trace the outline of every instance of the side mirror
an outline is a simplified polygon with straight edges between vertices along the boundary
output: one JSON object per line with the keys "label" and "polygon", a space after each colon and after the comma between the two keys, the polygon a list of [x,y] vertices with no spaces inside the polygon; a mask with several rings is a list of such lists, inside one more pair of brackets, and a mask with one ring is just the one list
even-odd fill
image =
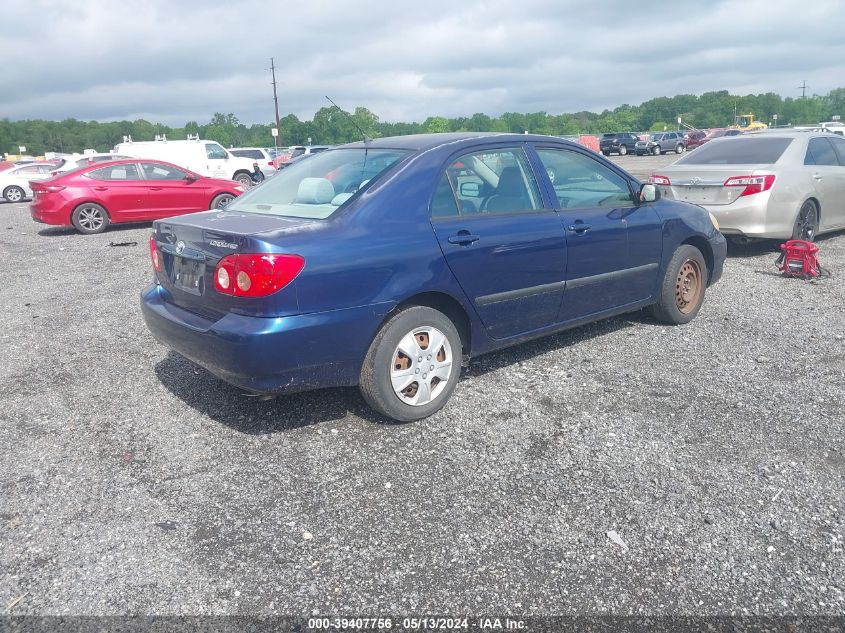
{"label": "side mirror", "polygon": [[463,197],[479,197],[480,195],[481,188],[479,184],[474,182],[465,182],[460,185],[460,195]]}
{"label": "side mirror", "polygon": [[659,190],[656,185],[650,183],[646,183],[641,186],[639,197],[640,203],[645,203],[654,202],[660,199],[661,195]]}
{"label": "side mirror", "polygon": [[190,184],[197,181],[199,178],[197,175],[189,172],[190,173],[187,173],[184,179],[188,184]]}

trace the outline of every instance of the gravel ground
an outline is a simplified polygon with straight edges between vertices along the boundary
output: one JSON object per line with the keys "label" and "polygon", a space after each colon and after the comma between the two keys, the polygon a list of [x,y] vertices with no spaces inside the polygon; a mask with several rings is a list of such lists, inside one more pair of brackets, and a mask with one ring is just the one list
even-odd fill
{"label": "gravel ground", "polygon": [[[144,329],[137,294],[151,277],[146,226],[132,226],[89,237],[32,223],[26,205],[0,204],[0,242],[4,263],[0,343],[0,608],[16,614],[301,614],[469,613],[553,614],[845,614],[843,383],[845,376],[845,234],[820,240],[822,260],[835,277],[815,283],[783,279],[774,274],[772,243],[732,251],[721,282],[709,290],[700,316],[687,327],[666,328],[637,312],[474,360],[448,406],[430,419],[407,425],[388,424],[372,415],[355,389],[327,390],[260,402],[237,391],[158,345]],[[619,161],[647,172],[668,159],[625,157]],[[136,246],[109,247],[109,242],[138,241]],[[625,546],[607,537],[614,530]]]}

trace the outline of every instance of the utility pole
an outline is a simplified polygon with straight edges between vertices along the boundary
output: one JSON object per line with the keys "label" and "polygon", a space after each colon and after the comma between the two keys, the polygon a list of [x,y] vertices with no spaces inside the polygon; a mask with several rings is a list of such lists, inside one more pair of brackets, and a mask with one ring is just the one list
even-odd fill
{"label": "utility pole", "polygon": [[802,89],[802,99],[806,98],[806,90],[807,86],[806,81],[805,79],[802,83],[802,84],[803,85],[798,87]]}
{"label": "utility pole", "polygon": [[[278,101],[277,94],[275,73],[274,58],[271,56],[271,70],[272,78],[273,94],[275,109],[275,115],[276,129],[279,130],[280,124]],[[278,154],[279,142],[279,138],[278,134],[274,138],[274,144]]]}

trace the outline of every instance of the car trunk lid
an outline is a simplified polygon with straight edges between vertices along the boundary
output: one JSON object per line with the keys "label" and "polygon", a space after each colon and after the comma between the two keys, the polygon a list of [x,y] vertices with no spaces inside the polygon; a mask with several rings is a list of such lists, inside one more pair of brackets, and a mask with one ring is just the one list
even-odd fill
{"label": "car trunk lid", "polygon": [[740,197],[744,187],[725,186],[725,182],[734,177],[763,175],[772,173],[771,168],[761,167],[757,165],[692,165],[687,168],[677,166],[663,173],[664,177],[669,179],[670,185],[659,184],[662,193],[676,200],[702,205],[710,205],[717,206],[731,204]]}

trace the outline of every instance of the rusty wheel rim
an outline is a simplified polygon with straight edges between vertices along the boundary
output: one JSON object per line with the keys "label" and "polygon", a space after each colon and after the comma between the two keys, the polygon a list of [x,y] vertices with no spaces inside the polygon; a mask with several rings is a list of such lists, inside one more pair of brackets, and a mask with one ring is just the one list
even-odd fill
{"label": "rusty wheel rim", "polygon": [[390,369],[390,380],[395,394],[403,403],[413,406],[421,406],[431,402],[441,395],[447,385],[452,373],[452,350],[446,335],[436,328],[429,326],[416,328],[409,332],[401,339],[394,352]]}
{"label": "rusty wheel rim", "polygon": [[676,281],[676,287],[675,294],[676,304],[680,312],[684,314],[690,314],[698,307],[703,290],[703,279],[700,265],[695,259],[688,259],[681,266]]}

